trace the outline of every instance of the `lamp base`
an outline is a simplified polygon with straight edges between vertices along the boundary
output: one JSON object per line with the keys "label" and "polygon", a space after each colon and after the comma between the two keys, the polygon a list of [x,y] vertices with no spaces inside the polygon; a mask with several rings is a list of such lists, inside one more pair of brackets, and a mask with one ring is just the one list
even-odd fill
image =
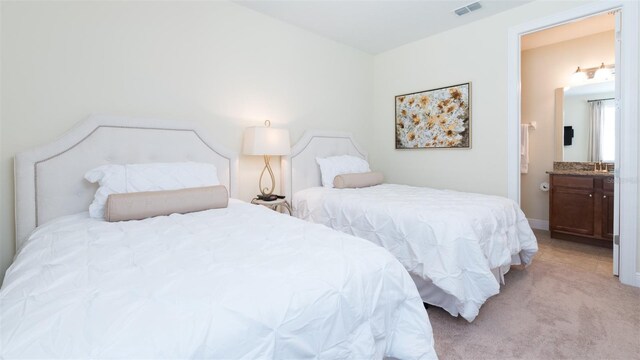
{"label": "lamp base", "polygon": [[[270,164],[270,155],[264,155],[264,160],[265,166],[262,171],[260,175],[259,184],[259,188],[263,197],[268,196],[272,194],[275,188],[275,178],[272,170]],[[262,187],[262,183],[265,172],[266,171],[270,174],[271,186],[269,187]],[[272,199],[267,201],[273,201]]]}

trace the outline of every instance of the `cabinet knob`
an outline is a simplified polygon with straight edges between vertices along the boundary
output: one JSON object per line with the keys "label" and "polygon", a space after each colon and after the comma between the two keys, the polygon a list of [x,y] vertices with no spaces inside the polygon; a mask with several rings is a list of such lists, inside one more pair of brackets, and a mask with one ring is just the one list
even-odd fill
{"label": "cabinet knob", "polygon": [[607,197],[608,196],[604,195],[603,198],[606,199]]}
{"label": "cabinet knob", "polygon": [[593,198],[593,194],[589,194],[590,199],[592,196]]}

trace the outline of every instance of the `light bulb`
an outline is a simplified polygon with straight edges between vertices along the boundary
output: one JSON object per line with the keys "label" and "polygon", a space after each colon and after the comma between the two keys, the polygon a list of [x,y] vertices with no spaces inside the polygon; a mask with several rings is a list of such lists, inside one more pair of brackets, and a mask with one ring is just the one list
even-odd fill
{"label": "light bulb", "polygon": [[611,69],[606,68],[603,63],[602,63],[599,69],[595,72],[594,77],[595,80],[602,81],[608,80],[611,76],[612,74]]}
{"label": "light bulb", "polygon": [[576,72],[571,75],[571,83],[574,84],[578,84],[584,82],[588,80],[588,77],[586,73],[582,71],[579,65],[576,71]]}

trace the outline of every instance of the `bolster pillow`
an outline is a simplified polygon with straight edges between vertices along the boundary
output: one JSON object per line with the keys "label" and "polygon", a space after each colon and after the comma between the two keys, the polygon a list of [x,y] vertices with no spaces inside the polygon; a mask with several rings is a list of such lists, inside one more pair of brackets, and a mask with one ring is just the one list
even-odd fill
{"label": "bolster pillow", "polygon": [[380,172],[368,172],[364,173],[360,173],[344,174],[335,176],[333,184],[335,188],[341,189],[342,188],[359,188],[372,186],[381,184],[384,179],[384,175]]}
{"label": "bolster pillow", "polygon": [[182,214],[218,208],[226,208],[228,204],[228,193],[225,185],[219,185],[215,186],[200,187],[175,190],[142,192],[111,194],[108,196],[105,214],[105,219],[110,222],[133,220],[139,220],[151,217],[167,215],[178,213]]}

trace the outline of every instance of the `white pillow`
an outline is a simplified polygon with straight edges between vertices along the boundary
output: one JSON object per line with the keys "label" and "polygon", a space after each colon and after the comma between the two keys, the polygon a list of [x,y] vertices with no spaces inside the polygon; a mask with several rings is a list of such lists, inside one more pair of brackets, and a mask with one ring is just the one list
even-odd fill
{"label": "white pillow", "polygon": [[99,182],[99,187],[95,194],[94,200],[89,208],[90,216],[94,218],[104,218],[105,205],[110,194],[119,193],[127,193],[149,191],[174,190],[189,188],[220,185],[215,165],[207,163],[182,162],[180,163],[152,163],[148,164],[104,165],[89,171],[85,174],[85,179],[92,183]]}
{"label": "white pillow", "polygon": [[348,155],[339,155],[341,156],[336,156],[324,158],[315,158],[320,168],[322,183],[323,187],[333,188],[333,184],[334,178],[338,175],[354,173],[362,173],[371,171],[367,161],[359,157]]}

